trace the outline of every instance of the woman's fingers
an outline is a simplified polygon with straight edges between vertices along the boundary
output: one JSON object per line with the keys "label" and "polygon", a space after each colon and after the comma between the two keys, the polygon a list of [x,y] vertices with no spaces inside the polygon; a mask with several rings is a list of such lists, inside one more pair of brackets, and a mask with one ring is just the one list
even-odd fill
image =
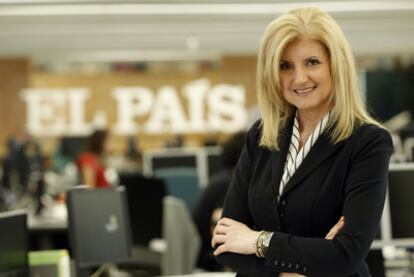
{"label": "woman's fingers", "polygon": [[223,244],[221,245],[215,250],[213,254],[217,256],[218,255],[225,252],[229,251],[229,249],[227,249],[227,244]]}
{"label": "woman's fingers", "polygon": [[254,254],[256,250],[255,243],[260,232],[249,229],[249,227],[242,223],[228,218],[221,218],[213,232],[213,237],[211,243],[213,247],[218,247],[214,253],[216,256],[223,252],[230,252],[242,254]]}
{"label": "woman's fingers", "polygon": [[231,226],[231,225],[239,223],[239,222],[229,218],[224,217],[220,219],[217,224],[218,225]]}
{"label": "woman's fingers", "polygon": [[330,240],[334,239],[334,238],[344,226],[345,223],[344,218],[345,217],[341,217],[339,221],[332,227],[326,236],[325,239]]}
{"label": "woman's fingers", "polygon": [[218,244],[221,244],[225,242],[225,235],[214,235],[214,237],[212,239],[211,244],[213,248]]}
{"label": "woman's fingers", "polygon": [[217,225],[214,230],[214,234],[213,232],[214,235],[226,234],[228,231],[228,226],[221,225]]}
{"label": "woman's fingers", "polygon": [[335,237],[340,231],[344,227],[345,223],[345,218],[342,216],[338,222],[332,227],[326,236],[325,239],[330,240],[334,239]]}

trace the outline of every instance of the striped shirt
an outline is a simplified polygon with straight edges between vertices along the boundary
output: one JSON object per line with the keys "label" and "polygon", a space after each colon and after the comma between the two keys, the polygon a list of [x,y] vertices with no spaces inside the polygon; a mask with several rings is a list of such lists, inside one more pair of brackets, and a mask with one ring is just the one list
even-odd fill
{"label": "striped shirt", "polygon": [[330,112],[327,113],[317,125],[312,134],[307,139],[305,143],[301,149],[299,149],[300,141],[299,124],[298,117],[298,113],[296,112],[292,134],[291,138],[291,142],[289,148],[286,160],[284,167],[284,171],[279,187],[279,194],[278,199],[280,198],[286,185],[296,171],[299,167],[306,156],[321,134],[324,130],[329,120]]}

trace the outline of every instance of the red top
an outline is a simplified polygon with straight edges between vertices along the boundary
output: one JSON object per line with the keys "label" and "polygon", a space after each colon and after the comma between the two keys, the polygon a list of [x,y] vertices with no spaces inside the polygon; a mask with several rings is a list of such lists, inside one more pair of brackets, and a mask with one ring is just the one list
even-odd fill
{"label": "red top", "polygon": [[95,186],[98,187],[108,187],[110,186],[104,175],[104,168],[99,159],[94,153],[90,152],[83,152],[79,157],[77,161],[77,164],[80,172],[82,175],[82,169],[86,166],[88,166],[92,168],[95,173]]}

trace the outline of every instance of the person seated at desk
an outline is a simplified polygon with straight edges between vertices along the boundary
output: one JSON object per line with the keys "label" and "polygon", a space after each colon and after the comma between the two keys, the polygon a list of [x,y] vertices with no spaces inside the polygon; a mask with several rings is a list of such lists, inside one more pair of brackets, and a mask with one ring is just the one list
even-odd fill
{"label": "person seated at desk", "polygon": [[211,230],[214,229],[215,223],[221,216],[221,211],[226,193],[232,178],[233,171],[242,150],[244,144],[246,133],[244,132],[240,132],[231,137],[223,146],[222,159],[223,169],[213,176],[209,184],[200,195],[193,210],[193,218],[202,240],[202,244],[197,265],[200,268],[210,271],[215,271],[222,270],[223,266],[216,261],[213,254],[213,250],[211,246],[211,240],[212,236]]}
{"label": "person seated at desk", "polygon": [[81,153],[77,160],[77,164],[80,176],[80,180],[81,184],[86,185],[93,187],[100,188],[111,187],[105,176],[105,170],[104,166],[102,162],[103,154],[105,147],[107,136],[107,130],[95,130],[90,136],[87,142],[86,152]]}

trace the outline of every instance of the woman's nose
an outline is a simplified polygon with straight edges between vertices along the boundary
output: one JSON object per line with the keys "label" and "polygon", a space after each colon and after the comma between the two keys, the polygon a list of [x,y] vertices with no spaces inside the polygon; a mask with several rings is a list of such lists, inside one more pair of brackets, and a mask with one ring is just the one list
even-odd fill
{"label": "woman's nose", "polygon": [[300,85],[306,83],[307,79],[308,81],[308,76],[306,70],[302,69],[304,68],[297,67],[295,70],[294,79],[295,85]]}

